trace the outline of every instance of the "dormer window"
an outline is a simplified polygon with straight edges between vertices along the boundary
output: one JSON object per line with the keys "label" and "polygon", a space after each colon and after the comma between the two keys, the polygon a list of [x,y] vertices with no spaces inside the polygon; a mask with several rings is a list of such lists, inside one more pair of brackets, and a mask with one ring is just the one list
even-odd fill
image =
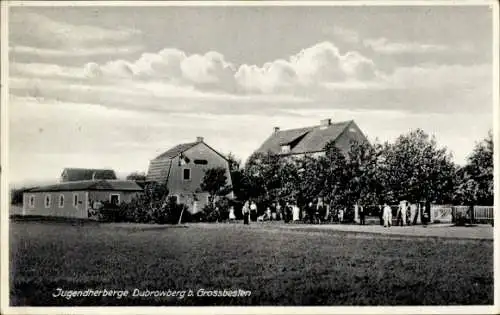
{"label": "dormer window", "polygon": [[281,145],[281,153],[290,153],[290,145]]}

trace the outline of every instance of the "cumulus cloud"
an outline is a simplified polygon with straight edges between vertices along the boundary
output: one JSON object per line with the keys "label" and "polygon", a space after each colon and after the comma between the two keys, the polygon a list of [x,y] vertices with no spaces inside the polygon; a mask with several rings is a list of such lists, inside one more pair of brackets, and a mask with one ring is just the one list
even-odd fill
{"label": "cumulus cloud", "polygon": [[224,56],[217,52],[210,51],[203,55],[198,54],[188,55],[177,49],[166,48],[156,53],[144,53],[135,61],[131,62],[120,60],[111,61],[101,65],[92,62],[85,65],[85,72],[89,78],[102,77],[134,77],[138,79],[157,80],[162,80],[172,84],[193,86],[210,89],[226,91],[234,91],[234,77],[235,69],[233,65],[225,60]]}
{"label": "cumulus cloud", "polygon": [[358,52],[353,51],[345,54],[341,54],[336,46],[330,42],[322,42],[308,48],[304,49],[297,54],[290,57],[289,60],[278,60],[265,64],[261,67],[245,65],[241,65],[235,76],[238,83],[247,88],[260,91],[266,93],[272,92],[276,89],[281,89],[284,87],[304,87],[333,82],[340,82],[348,80],[368,80],[375,77],[375,64],[369,59],[365,57]]}

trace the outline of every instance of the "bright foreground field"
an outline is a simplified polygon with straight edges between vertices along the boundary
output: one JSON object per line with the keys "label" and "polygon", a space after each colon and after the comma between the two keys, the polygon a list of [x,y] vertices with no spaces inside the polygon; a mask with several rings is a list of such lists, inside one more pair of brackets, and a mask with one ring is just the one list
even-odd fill
{"label": "bright foreground field", "polygon": [[[11,305],[238,305],[422,305],[493,304],[493,240],[430,238],[347,232],[335,230],[289,229],[275,225],[245,226],[237,224],[192,225],[180,227],[97,224],[72,225],[67,223],[29,222],[10,222],[10,278]],[[66,298],[52,296],[58,288],[65,290],[129,290],[128,296],[120,298],[99,296]],[[168,294],[168,290],[193,290],[194,297],[132,297],[135,288],[142,292],[158,290]],[[252,295],[244,297],[216,297],[196,296],[200,289],[211,290],[249,290]]]}

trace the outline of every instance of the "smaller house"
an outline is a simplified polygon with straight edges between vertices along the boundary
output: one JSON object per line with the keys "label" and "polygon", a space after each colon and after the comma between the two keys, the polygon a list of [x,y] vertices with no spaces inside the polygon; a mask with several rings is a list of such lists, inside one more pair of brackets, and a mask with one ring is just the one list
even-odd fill
{"label": "smaller house", "polygon": [[[227,184],[232,185],[229,167],[229,163],[227,158],[205,143],[203,137],[197,137],[195,142],[184,143],[177,145],[158,156],[150,162],[146,180],[166,184],[169,191],[169,195],[176,197],[178,202],[186,205],[191,213],[195,213],[201,210],[208,202],[208,193],[201,191],[200,185],[207,169],[219,167],[226,169]],[[232,197],[231,193],[228,197]]]}
{"label": "smaller house", "polygon": [[129,202],[144,190],[133,181],[119,180],[87,180],[85,181],[73,181],[50,185],[37,187],[26,190],[23,194],[23,202],[22,215],[45,216],[93,219],[93,210],[98,203],[109,202],[115,204],[119,204],[122,202]]}
{"label": "smaller house", "polygon": [[61,182],[67,182],[89,180],[116,180],[117,178],[116,174],[115,174],[114,170],[110,169],[97,169],[75,168],[65,168],[61,175]]}

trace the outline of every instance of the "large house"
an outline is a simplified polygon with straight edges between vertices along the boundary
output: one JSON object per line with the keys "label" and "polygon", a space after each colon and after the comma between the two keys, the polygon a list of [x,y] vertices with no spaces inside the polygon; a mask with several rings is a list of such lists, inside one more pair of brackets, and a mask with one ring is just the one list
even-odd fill
{"label": "large house", "polygon": [[202,137],[198,137],[195,142],[185,143],[177,145],[153,159],[150,163],[147,175],[146,180],[150,182],[166,183],[170,196],[175,196],[178,202],[187,205],[190,212],[195,213],[201,210],[208,202],[208,193],[201,191],[200,185],[207,169],[219,167],[226,169],[227,184],[232,186],[228,160],[222,155],[205,143]]}
{"label": "large house", "polygon": [[331,119],[325,119],[320,121],[319,125],[295,129],[281,130],[276,126],[273,132],[255,153],[269,153],[281,156],[295,156],[299,157],[305,155],[316,156],[325,155],[325,145],[332,140],[340,151],[345,153],[349,150],[351,141],[368,142],[364,134],[353,120],[341,122],[332,123]]}
{"label": "large house", "polygon": [[63,217],[76,218],[92,219],[98,204],[105,202],[116,204],[123,202],[129,202],[144,190],[133,181],[115,180],[84,180],[82,181],[71,181],[28,189],[23,194],[23,204],[22,215]]}

